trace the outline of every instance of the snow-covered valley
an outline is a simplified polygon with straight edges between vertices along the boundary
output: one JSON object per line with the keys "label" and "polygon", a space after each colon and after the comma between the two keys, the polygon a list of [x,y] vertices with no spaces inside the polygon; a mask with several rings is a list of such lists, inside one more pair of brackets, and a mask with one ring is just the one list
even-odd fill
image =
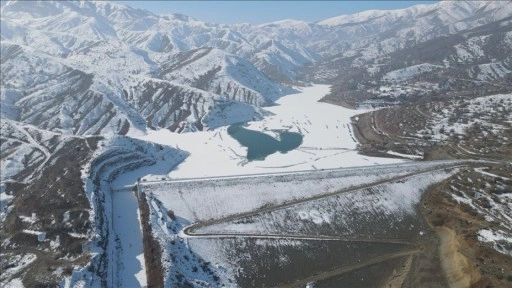
{"label": "snow-covered valley", "polygon": [[[139,139],[178,148],[191,154],[182,163],[167,175],[171,178],[190,178],[264,173],[273,172],[298,171],[387,164],[405,162],[401,159],[369,157],[359,154],[357,150],[357,142],[352,134],[350,117],[366,111],[362,110],[353,110],[318,101],[329,92],[330,87],[326,85],[312,85],[314,86],[300,88],[300,93],[286,95],[277,100],[274,106],[262,108],[267,116],[261,120],[249,122],[246,128],[267,133],[275,138],[281,130],[300,132],[303,136],[303,144],[298,148],[286,153],[276,153],[266,157],[264,161],[246,161],[247,149],[241,145],[227,133],[227,127],[221,127],[212,131],[176,134],[164,129],[156,131],[149,131],[145,136],[138,133],[128,134]],[[163,175],[145,176],[146,181],[160,180]]]}
{"label": "snow-covered valley", "polygon": [[[328,85],[315,85],[300,89],[301,93],[287,95],[278,100],[275,106],[264,108],[264,119],[248,123],[248,129],[258,130],[275,137],[275,131],[285,130],[298,132],[303,135],[303,144],[298,148],[285,154],[277,153],[269,156],[263,161],[246,161],[246,149],[227,133],[227,125],[211,131],[177,134],[167,130],[151,131],[144,135],[137,131],[129,131],[128,135],[148,142],[148,148],[135,148],[145,142],[130,142],[135,140],[112,139],[105,142],[109,148],[102,148],[103,152],[98,154],[95,166],[102,172],[101,183],[108,181],[111,185],[100,185],[102,191],[111,195],[105,199],[112,207],[105,210],[104,215],[111,230],[107,247],[108,263],[107,271],[109,281],[115,286],[143,286],[147,284],[140,214],[136,198],[132,190],[138,181],[150,190],[157,189],[158,193],[150,197],[162,203],[162,209],[170,209],[167,203],[177,196],[172,188],[167,194],[166,181],[173,179],[202,179],[207,183],[215,183],[219,180],[208,178],[218,176],[228,176],[234,179],[244,179],[233,175],[254,175],[281,172],[293,178],[296,173],[303,173],[303,178],[308,179],[315,176],[307,176],[315,170],[322,173],[326,169],[384,164],[399,164],[407,161],[402,159],[369,157],[357,153],[356,142],[351,133],[350,117],[364,111],[352,110],[317,101],[330,90]],[[247,199],[238,210],[222,209],[205,219],[229,215],[238,212],[252,211],[266,205],[315,196],[315,192],[309,190],[293,189],[288,193],[275,194],[275,183],[273,189],[259,189],[262,194],[251,200],[248,196],[254,193],[249,186],[240,190],[245,196],[236,196]],[[347,169],[342,178],[330,184],[322,183],[323,175],[316,185],[328,186],[336,189],[360,185],[424,169],[413,164],[394,169],[392,174],[386,166],[375,166],[376,170],[364,168],[360,171]],[[216,203],[227,202],[230,198],[229,185],[217,191],[221,194],[212,193],[194,198],[195,193],[188,193],[194,203],[205,197],[211,207],[216,207]],[[131,151],[140,151],[146,150],[148,161],[130,156]],[[174,147],[176,156],[162,154],[159,149],[166,146]],[[194,220],[178,209],[176,213],[188,221]],[[283,189],[289,186],[291,182],[283,181]],[[151,227],[155,231],[157,223],[151,221]],[[314,113],[303,114],[306,108]],[[149,206],[152,212],[159,205]],[[67,284],[79,283],[71,280]],[[363,172],[367,177],[360,177]]]}
{"label": "snow-covered valley", "polygon": [[503,265],[510,262],[510,221],[512,176],[512,121],[512,1],[442,1],[395,10],[374,10],[312,22],[291,19],[261,24],[216,24],[179,14],[162,14],[111,1],[19,1],[1,1],[0,26],[0,286],[5,287],[349,287],[434,287],[457,286],[500,287],[512,280],[512,271]]}
{"label": "snow-covered valley", "polygon": [[[127,209],[135,199],[129,188],[138,183],[139,194],[149,208],[150,216],[141,221],[148,221],[152,231],[150,235],[162,250],[159,269],[163,270],[163,284],[167,287],[188,283],[205,283],[235,287],[244,281],[246,274],[234,271],[237,260],[229,258],[225,251],[231,244],[210,240],[189,238],[183,234],[191,223],[207,223],[211,221],[227,221],[203,229],[198,233],[219,233],[217,226],[230,235],[242,233],[240,241],[246,237],[244,233],[255,234],[246,239],[267,237],[259,234],[279,235],[279,227],[270,232],[253,232],[257,224],[244,227],[243,223],[229,223],[230,217],[256,213],[264,208],[273,211],[284,205],[299,216],[299,221],[312,221],[317,224],[328,223],[333,214],[347,215],[348,211],[341,212],[335,207],[328,208],[329,212],[319,206],[304,208],[309,199],[329,199],[327,195],[336,195],[343,189],[350,191],[368,185],[381,183],[417,174],[407,186],[399,181],[392,185],[377,186],[376,191],[397,191],[393,199],[373,199],[373,192],[366,192],[357,203],[368,201],[379,207],[377,212],[356,212],[358,213],[395,214],[395,218],[412,217],[407,221],[419,221],[415,207],[426,187],[453,174],[447,169],[466,164],[462,162],[415,163],[405,159],[369,157],[357,153],[357,142],[351,133],[351,117],[365,111],[352,110],[317,101],[330,89],[325,85],[316,85],[300,89],[301,93],[287,95],[278,100],[275,106],[264,108],[266,116],[261,120],[249,122],[246,128],[266,133],[275,138],[282,129],[303,134],[303,142],[300,147],[287,153],[275,153],[262,160],[248,161],[245,156],[248,151],[228,134],[226,126],[210,131],[177,134],[162,130],[142,135],[137,132],[131,133],[133,137],[178,149],[187,153],[187,157],[174,168],[170,166],[167,174],[164,162],[122,174],[112,187],[117,190],[114,195],[122,195],[124,201],[112,201],[114,230],[117,245],[111,253],[118,253],[117,259],[139,263],[143,237],[132,237],[140,234],[140,230],[130,232],[130,237],[122,237],[126,229],[140,227],[140,214],[137,209]],[[302,235],[295,242],[294,247],[308,247],[307,241],[316,240],[317,228],[308,227],[308,232],[282,232],[289,238],[292,234]],[[146,280],[132,277],[134,267],[116,264],[114,276],[125,281],[142,281]],[[128,227],[119,228],[114,224],[122,218],[136,220]],[[409,196],[407,212],[397,206]],[[136,264],[136,275],[142,275],[147,267]],[[268,228],[278,224],[264,219],[260,224]],[[263,249],[275,241],[280,241],[281,236],[275,236],[268,244],[259,244]],[[362,219],[352,221],[346,220],[356,228]],[[210,270],[214,278],[209,278],[205,272]],[[184,262],[176,262],[176,258],[186,258]],[[203,271],[194,269],[194,265],[203,267]],[[403,229],[397,222],[393,227]],[[296,203],[298,211],[289,203]],[[306,108],[311,112],[304,114]],[[139,282],[123,282],[135,284]]]}
{"label": "snow-covered valley", "polygon": [[[275,137],[274,131],[287,130],[303,134],[303,144],[297,149],[284,154],[278,153],[269,156],[263,161],[247,161],[246,148],[241,145],[227,133],[227,125],[211,131],[178,134],[166,130],[150,131],[144,135],[137,131],[129,131],[128,135],[141,140],[172,147],[187,153],[187,157],[177,165],[155,157],[157,163],[120,174],[111,185],[112,201],[112,231],[110,248],[112,257],[113,280],[114,285],[146,285],[145,265],[142,257],[143,253],[142,232],[140,228],[140,213],[137,207],[137,200],[130,188],[139,180],[149,189],[159,189],[157,198],[165,204],[175,198],[175,189],[166,193],[167,188],[156,188],[166,186],[164,180],[177,179],[194,179],[203,178],[208,183],[210,177],[221,176],[264,174],[280,172],[292,172],[303,171],[308,175],[309,170],[401,163],[405,161],[401,159],[369,157],[358,154],[356,148],[357,143],[351,134],[350,117],[362,112],[328,104],[317,102],[330,90],[328,85],[315,85],[311,87],[300,88],[301,93],[287,95],[278,100],[275,106],[264,108],[266,117],[261,120],[248,123],[248,128],[264,132]],[[274,188],[252,200],[239,204],[249,205],[238,212],[250,211],[273,202]],[[347,186],[360,185],[373,179],[384,179],[376,174],[362,178],[348,170],[342,181]],[[314,196],[311,192],[296,190],[297,193],[277,195],[277,203],[294,199]],[[231,198],[227,192],[219,195],[210,192],[203,196],[209,198],[208,205],[214,205],[218,201],[223,202]],[[397,171],[398,176],[416,168],[405,168]],[[230,209],[217,211],[223,215],[231,215]],[[254,193],[249,189],[243,189],[239,192]],[[303,114],[306,108],[314,113]],[[390,177],[395,174],[386,173],[384,177]],[[283,182],[284,188],[291,183]],[[229,118],[227,123],[234,123]],[[180,211],[177,215],[184,216]]]}

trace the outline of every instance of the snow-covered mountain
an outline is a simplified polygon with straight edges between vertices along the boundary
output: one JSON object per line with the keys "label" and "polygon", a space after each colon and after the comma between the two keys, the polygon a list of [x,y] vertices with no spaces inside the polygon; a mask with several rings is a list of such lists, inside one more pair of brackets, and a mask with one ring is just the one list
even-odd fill
{"label": "snow-covered mountain", "polygon": [[[290,90],[272,81],[247,60],[201,42],[202,34],[225,28],[209,27],[196,20],[182,16],[157,16],[148,12],[113,3],[101,2],[2,2],[2,92],[2,115],[10,119],[32,124],[44,129],[75,134],[127,133],[130,128],[143,131],[147,128],[168,128],[174,131],[202,129],[209,124],[200,122],[214,106],[217,100],[236,101],[258,106],[268,104]],[[205,33],[195,26],[208,27]],[[195,39],[185,39],[188,34],[194,35]]]}
{"label": "snow-covered mountain", "polygon": [[[452,45],[445,40],[456,35],[467,38],[469,31],[499,22],[500,30],[510,30],[512,10],[510,1],[483,2],[473,1],[443,1],[430,5],[417,5],[406,9],[386,11],[368,11],[356,14],[340,16],[313,23],[289,19],[260,25],[241,24],[231,25],[205,23],[184,15],[160,15],[112,2],[10,1],[1,3],[2,92],[2,115],[10,119],[32,124],[44,129],[76,134],[126,133],[131,129],[143,131],[147,128],[168,128],[175,131],[204,129],[208,124],[202,121],[219,100],[240,102],[258,106],[271,103],[280,96],[291,91],[277,83],[288,83],[303,79],[310,81],[338,82],[348,80],[338,75],[353,75],[361,66],[367,74],[384,73],[393,71],[381,65],[395,52],[415,49],[425,43],[445,43],[441,52],[447,60],[472,57],[476,45],[485,45],[483,40],[460,41]],[[511,70],[510,59],[497,55],[466,69],[468,75],[478,79],[503,78]],[[387,67],[404,68],[410,64],[395,63]],[[423,62],[439,66],[439,62],[427,59]]]}
{"label": "snow-covered mountain", "polygon": [[[9,28],[10,20],[42,37],[47,44],[44,50],[49,53],[64,53],[70,49],[85,47],[97,41],[117,39],[134,47],[150,52],[180,52],[205,47],[215,47],[250,60],[254,63],[259,62],[258,68],[264,70],[267,65],[276,65],[285,63],[293,69],[298,64],[313,60],[312,53],[298,44],[278,35],[261,36],[251,25],[247,32],[243,25],[232,26],[217,24],[208,24],[183,15],[176,14],[170,15],[156,15],[146,10],[134,9],[124,5],[108,2],[76,2],[46,1],[34,3],[21,1],[2,3],[2,21],[8,20],[5,25]],[[11,33],[11,29],[2,32],[2,38],[7,38]],[[33,30],[44,33],[37,33]]]}
{"label": "snow-covered mountain", "polygon": [[362,50],[351,56],[338,55],[322,62],[306,72],[312,81],[323,81],[339,83],[328,97],[328,101],[356,106],[362,103],[382,104],[387,105],[394,103],[422,99],[428,100],[432,97],[452,97],[458,95],[474,97],[499,93],[510,93],[512,85],[512,16],[462,31],[428,40],[388,53],[376,54],[371,57],[364,56]]}
{"label": "snow-covered mountain", "polygon": [[[258,25],[244,24],[229,25],[208,23],[180,14],[160,15],[114,2],[98,1],[1,1],[0,22],[0,128],[1,170],[0,233],[10,236],[1,247],[22,247],[43,253],[46,257],[8,261],[25,263],[0,278],[2,285],[15,276],[45,280],[44,284],[27,282],[25,286],[57,286],[68,273],[78,283],[94,274],[91,286],[109,286],[113,271],[107,272],[109,252],[120,249],[110,226],[112,180],[123,172],[154,164],[155,175],[165,174],[188,155],[185,151],[131,138],[164,135],[162,131],[143,134],[149,130],[167,129],[173,132],[195,132],[263,118],[278,109],[263,110],[260,106],[272,105],[280,96],[292,92],[291,85],[318,82],[334,85],[325,101],[352,106],[379,103],[386,105],[401,102],[455,96],[473,97],[512,91],[512,1],[442,1],[429,5],[416,5],[402,10],[370,11],[336,17],[313,23],[290,19]],[[309,116],[325,117],[325,105],[318,103],[319,110],[308,105],[297,105],[299,114],[311,125]],[[188,142],[180,147],[186,150],[193,144],[211,145],[210,139],[198,134],[183,135]],[[326,133],[314,140],[323,142],[327,136],[340,137],[325,125]],[[48,259],[53,259],[51,278],[47,269],[39,270]],[[43,230],[48,241],[33,247]],[[205,158],[196,146],[191,159]],[[278,102],[282,111],[288,109],[291,102]],[[80,271],[69,268],[79,264],[90,267]],[[224,141],[220,128],[213,141]],[[289,97],[295,105],[299,101],[294,95]]]}
{"label": "snow-covered mountain", "polygon": [[417,5],[403,9],[395,10],[371,10],[349,15],[344,15],[317,22],[316,25],[326,30],[307,46],[322,55],[334,55],[342,52],[344,56],[354,55],[357,51],[364,59],[410,47],[426,41],[467,30],[512,16],[512,10],[510,1],[441,1],[430,5]]}
{"label": "snow-covered mountain", "polygon": [[234,100],[258,106],[270,103],[277,99],[285,90],[271,80],[246,60],[242,58],[228,53],[216,48],[201,48],[175,54],[169,61],[162,62],[160,72],[159,78],[175,82],[228,97]]}

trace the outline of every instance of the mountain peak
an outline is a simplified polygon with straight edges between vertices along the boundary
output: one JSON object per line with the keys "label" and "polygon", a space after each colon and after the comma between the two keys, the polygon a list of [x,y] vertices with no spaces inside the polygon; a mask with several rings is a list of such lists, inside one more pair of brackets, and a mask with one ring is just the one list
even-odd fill
{"label": "mountain peak", "polygon": [[258,26],[268,26],[272,25],[277,26],[293,26],[304,25],[308,25],[308,22],[300,20],[290,19],[283,19],[285,20],[273,21],[275,22],[265,23]]}
{"label": "mountain peak", "polygon": [[171,14],[162,14],[163,17],[168,20],[175,20],[185,22],[194,22],[199,21],[194,18],[183,14],[177,13],[173,13]]}
{"label": "mountain peak", "polygon": [[[368,10],[353,14],[342,15],[322,20],[316,23],[318,25],[331,27],[364,22],[378,19],[383,17],[387,17],[391,19],[396,19],[400,17],[413,17],[437,10],[444,14],[448,14],[453,18],[450,20],[460,20],[471,16],[478,8],[490,5],[496,7],[506,3],[507,1],[442,1],[432,4],[419,4],[409,7],[400,9],[388,10]],[[501,4],[494,2],[502,2]]]}

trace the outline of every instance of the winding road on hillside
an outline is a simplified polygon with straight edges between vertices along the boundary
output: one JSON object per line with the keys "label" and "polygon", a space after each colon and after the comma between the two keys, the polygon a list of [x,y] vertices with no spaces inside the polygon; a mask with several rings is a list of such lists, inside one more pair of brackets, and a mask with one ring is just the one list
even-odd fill
{"label": "winding road on hillside", "polygon": [[300,204],[330,197],[345,193],[353,192],[358,190],[370,188],[387,183],[401,181],[411,177],[443,170],[470,167],[474,163],[482,164],[482,161],[457,161],[449,161],[441,167],[436,167],[371,183],[339,190],[331,193],[327,193],[266,208],[207,221],[197,222],[183,228],[179,233],[179,237],[192,239],[197,238],[225,239],[230,238],[276,239],[284,239],[308,241],[333,241],[350,243],[357,242],[372,243],[395,244],[400,244],[404,245],[404,249],[390,253],[385,252],[381,255],[365,259],[360,259],[357,263],[334,268],[330,270],[288,283],[283,283],[284,287],[294,287],[305,285],[310,282],[326,279],[354,270],[393,259],[421,253],[425,249],[420,243],[411,241],[406,239],[373,238],[366,235],[362,235],[354,237],[346,237],[323,235],[305,235],[283,234],[251,233],[215,232],[203,233],[199,231],[202,228],[268,212],[285,209]]}
{"label": "winding road on hillside", "polygon": [[[266,208],[250,211],[212,220],[194,223],[184,228],[184,235],[189,237],[213,235],[209,234],[203,234],[195,232],[195,231],[205,227],[251,216],[267,212],[280,210],[304,203],[318,200],[330,197],[344,193],[352,192],[363,189],[366,189],[387,183],[400,181],[414,176],[431,173],[437,171],[466,167],[470,166],[473,163],[479,163],[480,165],[484,162],[451,160],[452,161],[440,161],[447,163],[445,165],[407,174],[378,181],[374,182],[338,190],[334,192],[321,194],[311,197],[303,199],[300,199]],[[265,177],[265,174],[258,174],[257,176]],[[244,234],[239,234],[239,236],[244,236]],[[176,180],[180,182],[184,180]],[[212,180],[217,178],[211,178]]]}

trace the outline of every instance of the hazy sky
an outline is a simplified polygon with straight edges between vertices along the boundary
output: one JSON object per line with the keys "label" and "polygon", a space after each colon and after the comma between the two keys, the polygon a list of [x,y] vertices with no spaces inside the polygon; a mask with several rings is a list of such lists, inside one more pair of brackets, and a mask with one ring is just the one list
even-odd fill
{"label": "hazy sky", "polygon": [[361,11],[373,9],[385,10],[390,9],[399,9],[404,8],[418,4],[429,4],[437,1],[119,1],[135,8],[141,8],[149,10],[157,14],[178,13],[192,17],[205,22],[233,24],[234,23],[247,23],[258,24],[286,19],[295,19],[313,22],[340,15],[356,13]]}

